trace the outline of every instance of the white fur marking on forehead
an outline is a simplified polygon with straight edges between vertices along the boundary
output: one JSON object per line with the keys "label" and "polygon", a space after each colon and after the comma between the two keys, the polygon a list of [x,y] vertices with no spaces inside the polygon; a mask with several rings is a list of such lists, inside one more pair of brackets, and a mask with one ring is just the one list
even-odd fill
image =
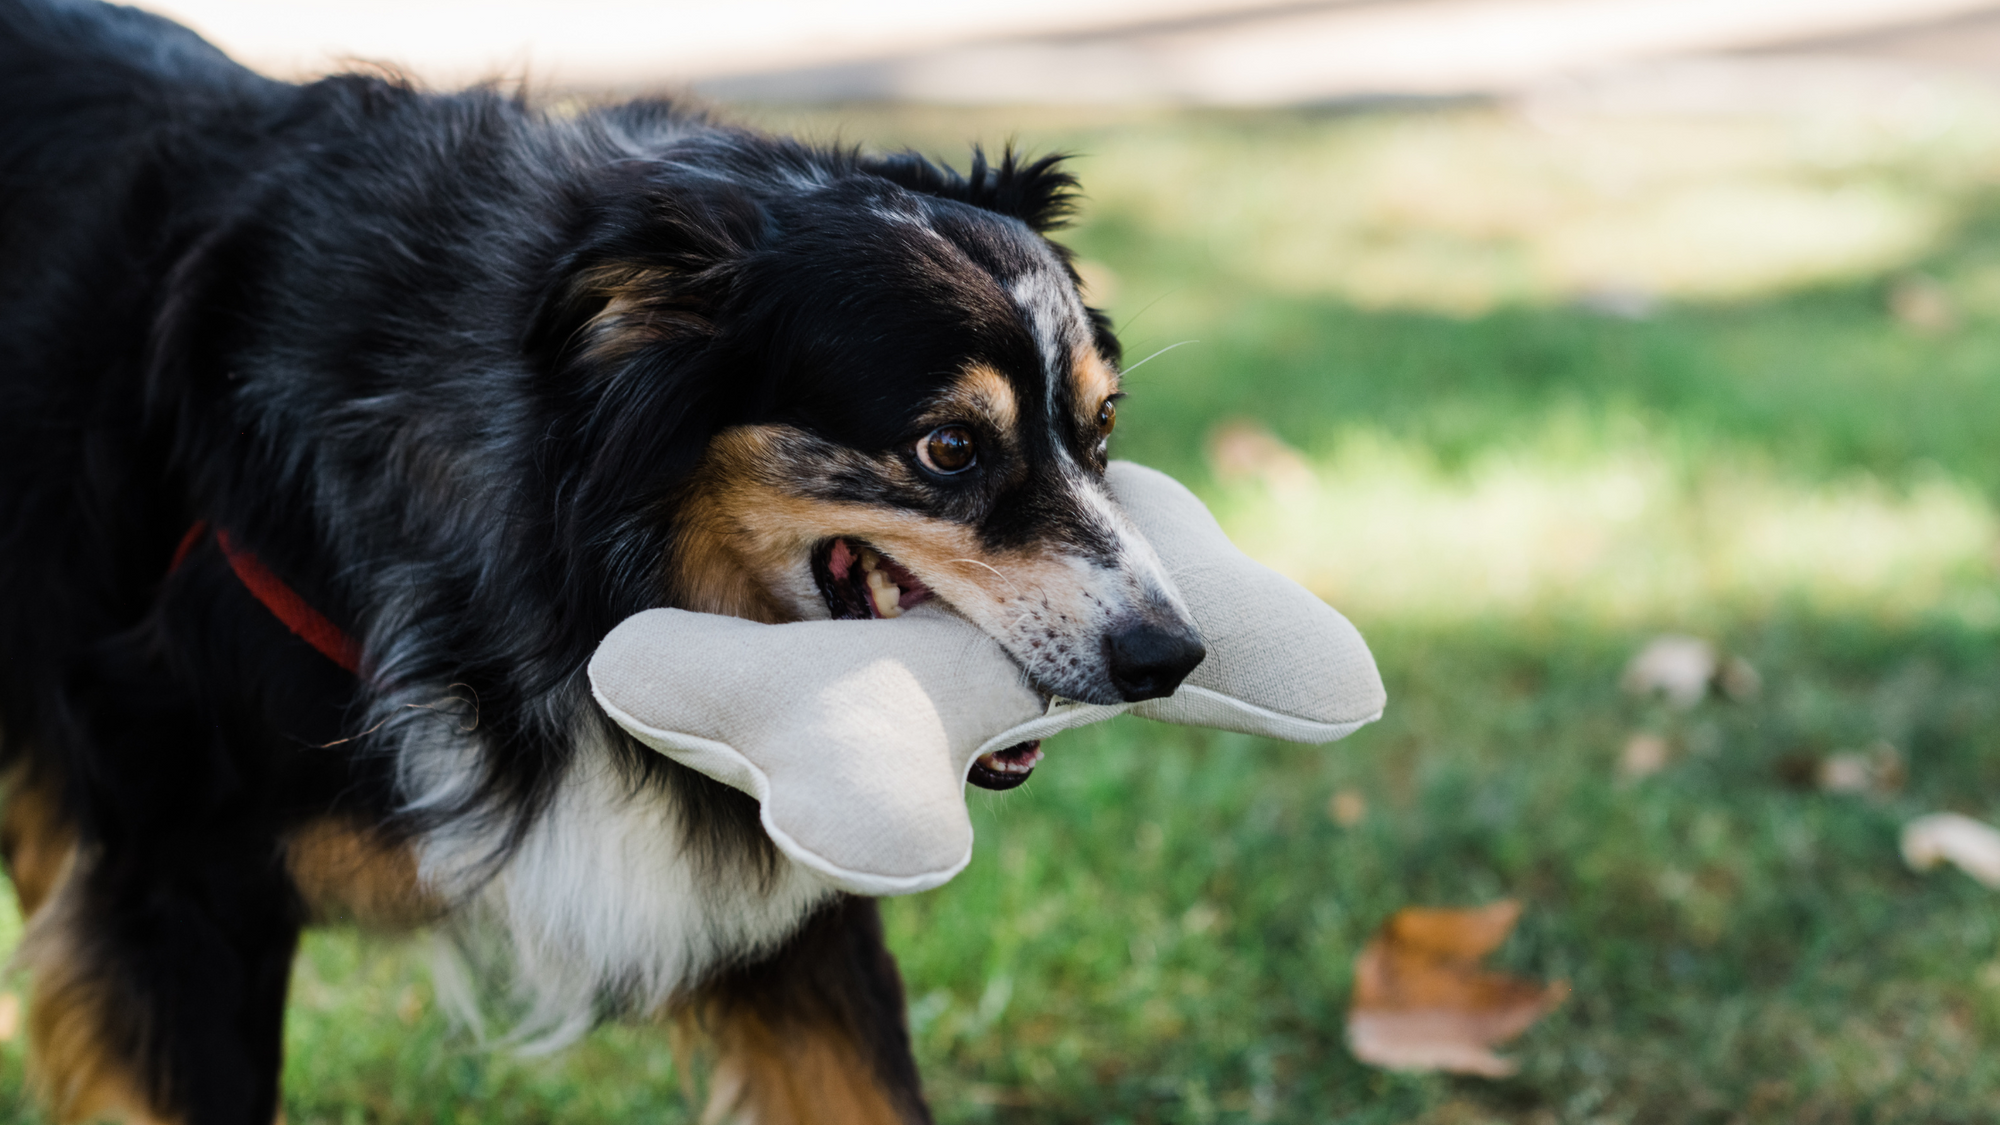
{"label": "white fur marking on forehead", "polygon": [[870,204],[867,209],[870,215],[885,222],[912,228],[931,239],[945,244],[961,259],[965,258],[963,251],[932,226],[927,215],[912,209],[894,206],[884,202],[877,201]]}
{"label": "white fur marking on forehead", "polygon": [[1049,266],[1015,278],[1008,285],[1009,294],[1027,316],[1045,370],[1045,407],[1051,423],[1058,417],[1057,394],[1064,373],[1071,363],[1073,347],[1087,338],[1085,313],[1080,298],[1064,272],[1052,261]]}

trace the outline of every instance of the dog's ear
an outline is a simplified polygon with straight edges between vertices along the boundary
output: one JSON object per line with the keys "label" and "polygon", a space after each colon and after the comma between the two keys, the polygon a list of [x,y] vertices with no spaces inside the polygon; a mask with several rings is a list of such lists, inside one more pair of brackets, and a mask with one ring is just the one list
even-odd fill
{"label": "dog's ear", "polygon": [[760,203],[732,184],[674,176],[672,168],[616,168],[582,210],[583,224],[569,251],[553,264],[523,342],[553,396],[576,410],[568,424],[552,431],[544,451],[547,464],[561,468],[558,535],[566,540],[574,557],[592,556],[607,543],[618,543],[625,557],[609,559],[596,581],[606,589],[578,613],[648,604],[655,562],[666,550],[661,530],[641,514],[691,468],[738,388],[717,375],[712,350],[720,316],[741,285],[743,266],[763,242],[768,219]]}
{"label": "dog's ear", "polygon": [[1078,183],[1062,166],[1067,154],[1051,154],[1026,163],[1009,145],[997,164],[991,164],[982,148],[975,146],[970,171],[962,175],[949,166],[937,164],[912,151],[862,159],[861,168],[912,191],[958,201],[1019,219],[1038,232],[1045,233],[1064,227],[1076,208]]}
{"label": "dog's ear", "polygon": [[578,361],[597,368],[625,360],[653,346],[703,342],[714,333],[713,313],[733,288],[737,266],[755,247],[767,222],[763,209],[750,195],[725,183],[626,183],[610,186],[591,202],[589,227],[557,267],[532,318],[525,344],[528,352],[563,367]]}

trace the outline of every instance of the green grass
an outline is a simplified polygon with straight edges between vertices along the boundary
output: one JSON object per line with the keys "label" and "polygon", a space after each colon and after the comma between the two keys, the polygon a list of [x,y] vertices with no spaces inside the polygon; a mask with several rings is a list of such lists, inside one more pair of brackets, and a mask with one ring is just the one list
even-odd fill
{"label": "green grass", "polygon": [[[1097,201],[1070,240],[1109,282],[1133,361],[1180,339],[1199,339],[1136,370],[1118,452],[1177,472],[1204,491],[1242,541],[1367,561],[1345,570],[1285,559],[1364,627],[1392,694],[1386,719],[1333,748],[1295,747],[1126,719],[1063,736],[1027,788],[972,799],[980,844],[973,865],[946,889],[886,904],[932,1098],[943,1122],[1975,1122],[2000,1102],[2000,899],[1958,872],[1910,873],[1896,851],[1902,822],[1942,808],[2000,821],[2000,612],[1993,611],[2000,484],[2000,205],[1990,193],[2000,158],[1976,105],[1956,129],[1912,137],[1854,125],[1838,161],[1797,140],[1796,122],[1588,122],[1543,136],[1503,113],[978,116],[940,111],[791,116],[811,128],[931,146],[1024,120],[1029,144],[1078,148]],[[287,1119],[294,1125],[688,1121],[659,1030],[609,1027],[552,1059],[479,1050],[437,1013],[417,948],[329,932],[308,938],[288,1030]],[[1399,906],[1472,904],[1518,897],[1524,921],[1495,961],[1520,974],[1571,981],[1573,997],[1511,1048],[1523,1070],[1506,1081],[1383,1073],[1355,1062],[1342,1043],[1352,958]],[[1535,597],[1480,590],[1424,546],[1377,545],[1399,510],[1445,522],[1526,488],[1559,507],[1630,470],[1656,479],[1618,549],[1564,563],[1610,516],[1483,526],[1458,553],[1524,559]],[[1812,207],[1860,199],[1890,215],[1876,240],[1774,243],[1746,256],[1671,223],[1698,198],[1749,187]],[[1619,671],[1639,643],[1665,629],[1702,631],[1763,673],[1761,696],[1677,712],[1621,693]],[[1629,241],[1629,283],[1661,301],[1639,321],[1590,312],[1578,223],[1655,217],[1665,248]],[[1213,427],[1245,419],[1291,446],[1310,483],[1226,478],[1209,460]],[[1901,790],[1871,795],[1822,793],[1807,782],[1814,758],[1880,740],[1894,744],[1909,770]],[[1822,501],[1832,530],[1782,567],[1728,545]],[[1891,293],[1920,273],[1948,297],[1957,323],[1921,331],[1890,316]],[[1618,773],[1620,747],[1636,731],[1667,735],[1675,751],[1665,770],[1635,782]],[[1706,577],[1620,599],[1617,583],[1650,552]],[[1958,530],[1883,570],[1840,570],[1882,537],[1922,540],[1943,522]],[[0,1117],[26,1121],[18,1041],[0,1045]],[[1327,809],[1341,789],[1364,797],[1367,817],[1342,828]],[[1614,155],[1630,173],[1617,194],[1595,186]],[[1323,269],[1270,232],[1327,251]],[[1355,527],[1323,525],[1350,511],[1377,512]]]}
{"label": "green grass", "polygon": [[[1572,630],[1430,634],[1374,630],[1395,705],[1380,728],[1332,750],[1269,746],[1238,738],[1130,724],[1073,737],[1024,803],[984,809],[981,862],[949,892],[898,906],[895,932],[917,990],[933,1083],[954,1121],[1407,1120],[1457,1101],[1506,1120],[1723,1120],[1755,1099],[1783,1119],[1971,1120],[2000,1093],[2000,1066],[1990,1061],[2000,993],[1981,971],[2000,954],[2000,923],[1988,893],[1965,879],[1922,879],[1902,870],[1894,842],[1902,818],[1938,807],[2000,813],[1992,639],[1955,630],[1895,632],[1795,619],[1765,623],[1731,640],[1761,666],[1784,670],[1759,702],[1670,715],[1622,697],[1612,675],[1633,638]],[[1524,1039],[1522,1076],[1505,1082],[1386,1075],[1355,1064],[1340,1042],[1352,956],[1386,915],[1403,904],[1475,904],[1511,894],[1529,909],[1501,962],[1526,974],[1570,979],[1575,998]],[[1788,761],[1865,734],[1890,736],[1909,753],[1913,784],[1893,799],[1834,798],[1788,784]],[[1670,769],[1637,784],[1620,784],[1613,763],[1628,729],[1667,732],[1680,750]],[[1365,796],[1369,817],[1344,830],[1327,815],[1328,797],[1344,788]],[[985,1025],[980,1004],[996,988],[1011,989],[1004,1017]]]}

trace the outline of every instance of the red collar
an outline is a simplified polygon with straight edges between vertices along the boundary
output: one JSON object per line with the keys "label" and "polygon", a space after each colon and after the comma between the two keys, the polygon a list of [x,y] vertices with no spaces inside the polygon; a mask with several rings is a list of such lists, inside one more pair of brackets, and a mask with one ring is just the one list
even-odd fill
{"label": "red collar", "polygon": [[[253,554],[236,543],[227,531],[218,528],[213,530],[216,541],[232,570],[248,591],[291,631],[342,668],[359,676],[361,649],[349,636],[317,611],[273,573]],[[210,529],[205,521],[197,521],[186,533],[173,555],[169,573],[177,570]]]}

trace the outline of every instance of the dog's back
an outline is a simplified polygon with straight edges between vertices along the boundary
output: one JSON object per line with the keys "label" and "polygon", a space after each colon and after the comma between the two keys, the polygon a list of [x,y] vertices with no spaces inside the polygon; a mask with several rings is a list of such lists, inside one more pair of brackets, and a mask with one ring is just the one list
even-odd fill
{"label": "dog's back", "polygon": [[175,151],[175,131],[216,131],[217,123],[267,107],[283,88],[239,66],[183,27],[136,9],[69,0],[0,0],[0,189],[0,257],[9,267],[0,279],[10,307],[50,288],[51,273],[73,272],[72,247],[106,238],[115,223],[144,218],[120,212],[145,200],[130,198],[142,169],[165,174],[162,162]]}
{"label": "dog's back", "polygon": [[[268,112],[282,87],[241,68],[185,28],[135,9],[69,0],[0,0],[0,332],[0,591],[0,711],[18,719],[38,710],[25,681],[116,625],[121,603],[151,585],[135,571],[157,560],[134,558],[134,547],[164,514],[152,496],[134,494],[133,484],[159,477],[140,466],[159,454],[142,439],[139,421],[145,316],[168,256],[173,200],[188,193],[177,182],[227,174],[212,162],[227,146],[181,144],[176,133],[226,134],[228,121]],[[207,155],[206,166],[184,159],[195,151]]]}
{"label": "dog's back", "polygon": [[7,110],[0,122],[0,157],[9,171],[6,196],[11,203],[28,183],[24,177],[72,174],[92,159],[103,159],[148,129],[164,125],[199,101],[236,98],[265,83],[182,27],[137,9],[67,0],[5,0],[0,3],[0,102]]}

